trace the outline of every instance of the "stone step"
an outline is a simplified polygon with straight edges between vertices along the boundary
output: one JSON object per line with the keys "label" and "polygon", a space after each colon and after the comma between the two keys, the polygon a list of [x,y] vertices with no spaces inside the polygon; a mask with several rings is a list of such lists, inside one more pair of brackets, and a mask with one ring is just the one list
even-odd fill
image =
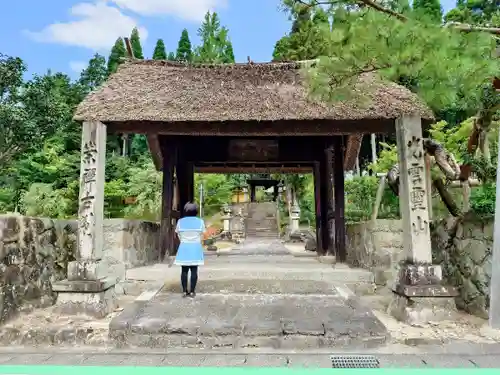
{"label": "stone step", "polygon": [[[240,294],[244,293],[249,294],[267,294],[271,295],[276,294],[311,295],[315,295],[319,294],[324,295],[338,296],[338,293],[330,282],[318,280],[279,280],[272,278],[268,278],[254,279],[229,277],[223,278],[203,280],[201,278],[196,290],[200,294],[233,294],[235,293]],[[179,289],[178,280],[177,282],[165,284],[163,292],[179,293]]]}
{"label": "stone step", "polygon": [[275,228],[271,227],[247,227],[246,232],[276,232],[278,231],[276,227]]}
{"label": "stone step", "polygon": [[161,293],[148,302],[137,302],[136,307],[129,306],[110,322],[109,336],[118,347],[180,348],[256,348],[296,350],[318,348],[352,349],[382,346],[389,336],[385,327],[373,314],[369,309],[355,300],[351,301],[340,295],[315,295],[299,296],[295,295],[243,294],[198,294],[194,299],[184,298],[178,293]]}

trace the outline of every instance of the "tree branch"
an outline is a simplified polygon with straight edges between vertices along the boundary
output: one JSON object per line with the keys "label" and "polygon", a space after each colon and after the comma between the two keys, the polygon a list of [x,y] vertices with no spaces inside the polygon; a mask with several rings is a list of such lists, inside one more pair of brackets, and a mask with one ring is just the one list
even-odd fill
{"label": "tree branch", "polygon": [[[452,27],[460,31],[466,32],[470,32],[477,31],[484,32],[496,35],[500,35],[500,28],[492,27],[477,26],[455,22],[451,22],[444,25],[446,27]],[[372,0],[353,0],[360,5],[367,6],[380,12],[394,17],[404,22],[408,21],[408,17],[400,13],[394,11],[379,4]],[[305,0],[296,0],[296,2],[301,4],[307,7],[312,7],[322,5],[327,5],[332,4],[332,1],[313,1],[309,3]]]}

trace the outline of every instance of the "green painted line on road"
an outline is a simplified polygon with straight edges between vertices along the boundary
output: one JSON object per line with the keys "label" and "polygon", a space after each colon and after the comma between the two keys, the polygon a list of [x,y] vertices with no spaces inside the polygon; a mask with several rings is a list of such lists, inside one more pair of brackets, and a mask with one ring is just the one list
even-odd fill
{"label": "green painted line on road", "polygon": [[[135,367],[127,366],[0,366],[0,374],[5,375],[9,374],[14,375],[125,375],[165,375],[168,371],[168,375],[212,374],[223,375],[246,375],[259,373],[259,375],[304,374],[330,374],[334,372],[340,373],[345,372],[360,374],[401,375],[402,368],[378,369],[358,369],[302,368],[258,367],[253,368],[229,367],[149,367],[139,366]],[[498,369],[471,369],[449,368],[404,368],[405,375],[416,375],[424,372],[427,374],[436,373],[434,374],[445,375],[447,371],[450,375],[498,375]]]}

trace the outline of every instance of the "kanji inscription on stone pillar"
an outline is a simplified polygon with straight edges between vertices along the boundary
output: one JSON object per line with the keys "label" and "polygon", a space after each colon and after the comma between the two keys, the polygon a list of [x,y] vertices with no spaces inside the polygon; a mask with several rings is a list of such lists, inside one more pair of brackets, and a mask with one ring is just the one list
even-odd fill
{"label": "kanji inscription on stone pillar", "polygon": [[81,161],[78,223],[79,239],[78,245],[79,255],[79,260],[99,260],[102,256],[103,236],[104,192],[105,168],[106,126],[99,122],[84,122],[82,132]]}
{"label": "kanji inscription on stone pillar", "polygon": [[402,220],[404,232],[404,245],[406,258],[414,263],[432,263],[432,259],[427,192],[424,151],[423,146],[422,127],[420,117],[402,117],[396,121],[397,146],[400,172],[399,178],[400,182],[399,195]]}

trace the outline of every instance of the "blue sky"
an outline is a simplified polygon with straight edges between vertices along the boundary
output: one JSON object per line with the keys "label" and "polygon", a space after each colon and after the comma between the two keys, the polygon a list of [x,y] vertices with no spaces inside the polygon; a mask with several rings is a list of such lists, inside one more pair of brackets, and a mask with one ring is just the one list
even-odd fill
{"label": "blue sky", "polygon": [[[207,10],[215,10],[219,14],[222,24],[229,28],[237,61],[246,61],[248,55],[257,62],[270,60],[275,42],[291,28],[286,15],[279,10],[279,0],[52,0],[48,1],[32,0],[18,0],[2,3],[2,21],[0,25],[0,52],[8,55],[21,57],[28,65],[29,73],[44,73],[48,70],[65,72],[75,77],[94,53],[99,52],[107,57],[109,49],[118,36],[127,36],[135,25],[140,28],[145,56],[151,57],[157,38],[163,38],[169,51],[175,50],[182,29],[187,27],[193,44],[199,43],[196,33],[203,16]],[[455,0],[441,0],[445,11],[455,6]]]}

